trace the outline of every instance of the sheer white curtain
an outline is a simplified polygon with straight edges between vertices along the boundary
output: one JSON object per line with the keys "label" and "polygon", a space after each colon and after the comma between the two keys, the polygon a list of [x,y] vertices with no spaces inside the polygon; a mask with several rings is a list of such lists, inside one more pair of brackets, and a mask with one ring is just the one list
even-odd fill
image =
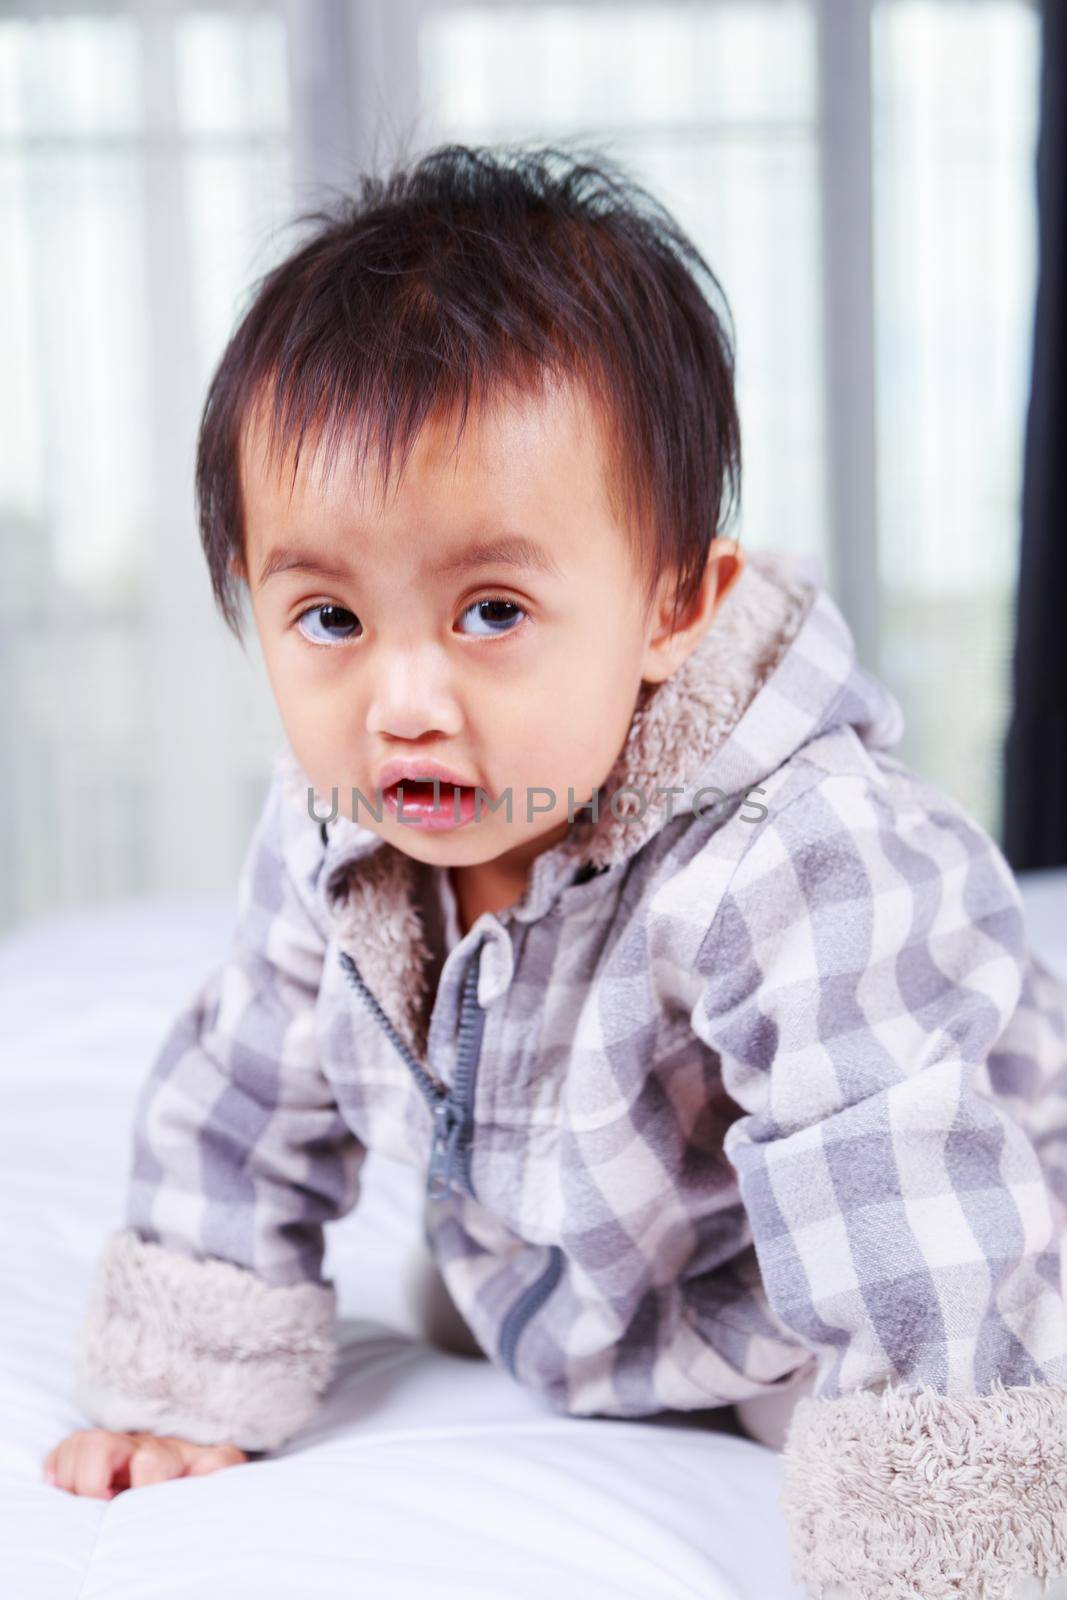
{"label": "sheer white curtain", "polygon": [[710,0],[496,4],[438,0],[286,0],[259,5],[145,0],[140,4],[14,4],[0,18],[0,346],[4,435],[0,480],[0,925],[65,905],[129,894],[230,892],[281,733],[250,623],[247,660],[215,614],[192,511],[194,435],[209,375],[255,278],[296,242],[287,222],[361,167],[450,138],[478,141],[580,135],[620,156],[676,210],[720,278],[735,318],[744,464],[739,535],[749,549],[771,544],[813,557],[854,625],[863,658],[899,692],[908,722],[902,755],[956,795],[997,836],[1000,746],[1006,715],[1035,248],[1033,173],[1040,20],[1030,0]]}
{"label": "sheer white curtain", "polygon": [[873,13],[875,256],[879,632],[882,669],[901,699],[910,726],[902,753],[970,808],[999,841],[1001,834],[1002,747],[1010,711],[1014,597],[1020,536],[1024,424],[1028,396],[1037,256],[1035,167],[1040,63],[1039,8],[1019,0],[882,0]]}
{"label": "sheer white curtain", "polygon": [[0,913],[5,924],[50,909],[118,895],[224,891],[232,884],[262,792],[264,767],[281,733],[254,645],[247,660],[216,618],[195,528],[192,486],[196,428],[203,394],[248,280],[270,263],[273,235],[291,209],[286,29],[277,13],[244,7],[188,8],[154,2],[140,6],[32,6],[0,17],[0,228],[5,317],[0,324],[4,450],[0,456],[0,733],[3,774],[0,843]]}

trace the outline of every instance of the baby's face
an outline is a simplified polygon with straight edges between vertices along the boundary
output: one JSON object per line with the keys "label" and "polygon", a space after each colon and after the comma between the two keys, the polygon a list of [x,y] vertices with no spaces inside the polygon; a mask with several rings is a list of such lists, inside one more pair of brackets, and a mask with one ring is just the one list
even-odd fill
{"label": "baby's face", "polygon": [[[646,617],[641,583],[626,542],[605,501],[598,430],[580,394],[560,388],[470,415],[456,450],[454,425],[427,422],[386,504],[372,462],[363,479],[346,456],[324,486],[307,442],[290,500],[291,457],[282,475],[267,474],[255,423],[247,433],[242,461],[247,570],[253,614],[275,698],[294,755],[325,802],[336,786],[341,813],[353,816],[351,790],[363,791],[353,818],[418,860],[461,868],[491,862],[521,885],[532,859],[567,833],[569,799],[575,815],[609,773],[625,739],[643,676],[658,681],[675,666],[658,637],[656,608]],[[393,759],[438,761],[495,802],[511,790],[511,816],[505,803],[455,824],[454,791],[442,783],[436,827],[414,810],[416,786],[405,787],[402,814],[385,805],[381,822],[372,813],[388,781],[382,770]]]}

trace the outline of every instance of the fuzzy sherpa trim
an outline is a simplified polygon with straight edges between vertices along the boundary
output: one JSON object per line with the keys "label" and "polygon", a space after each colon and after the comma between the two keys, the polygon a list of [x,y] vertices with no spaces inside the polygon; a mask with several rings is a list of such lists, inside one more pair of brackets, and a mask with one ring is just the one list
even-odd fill
{"label": "fuzzy sherpa trim", "polygon": [[989,1394],[948,1398],[925,1385],[913,1391],[890,1385],[880,1392],[865,1390],[834,1399],[802,1398],[793,1414],[783,1454],[783,1506],[790,1537],[795,1576],[816,1600],[843,1594],[850,1600],[1011,1600],[1026,1575],[1044,1582],[1067,1569],[1067,1384],[1004,1386],[997,1381]]}
{"label": "fuzzy sherpa trim", "polygon": [[[687,790],[701,781],[700,775],[736,727],[747,708],[781,662],[815,601],[815,587],[807,578],[797,575],[777,552],[749,552],[738,579],[723,598],[699,643],[670,677],[657,683],[642,683],[625,742],[603,786],[607,797],[627,788],[654,796],[657,788]],[[595,865],[611,865],[629,857],[663,827],[668,805],[666,798],[652,798],[642,817],[631,813],[631,807],[605,805],[597,819],[572,828],[570,838],[574,851]],[[683,808],[676,798],[675,813]]]}
{"label": "fuzzy sherpa trim", "polygon": [[199,1259],[123,1230],[108,1237],[99,1257],[80,1336],[74,1392],[75,1401],[101,1428],[177,1435],[199,1443],[229,1443],[254,1451],[275,1449],[312,1417],[332,1376],[336,1359],[335,1288],[329,1284],[271,1285],[251,1271],[217,1258]]}

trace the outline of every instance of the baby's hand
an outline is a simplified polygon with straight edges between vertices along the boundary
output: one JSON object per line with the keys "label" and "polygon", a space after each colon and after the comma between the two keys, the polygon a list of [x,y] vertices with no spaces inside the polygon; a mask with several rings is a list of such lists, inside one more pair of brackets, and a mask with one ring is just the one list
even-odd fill
{"label": "baby's hand", "polygon": [[55,1485],[72,1493],[110,1500],[123,1489],[148,1485],[189,1475],[200,1475],[249,1460],[245,1451],[231,1444],[205,1445],[174,1436],[159,1436],[149,1433],[122,1433],[93,1428],[74,1431],[50,1451],[43,1461],[43,1475]]}

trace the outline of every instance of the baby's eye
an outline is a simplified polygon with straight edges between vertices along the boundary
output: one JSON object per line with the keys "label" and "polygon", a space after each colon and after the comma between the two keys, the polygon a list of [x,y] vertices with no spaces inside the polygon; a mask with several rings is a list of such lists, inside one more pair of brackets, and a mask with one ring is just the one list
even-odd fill
{"label": "baby's eye", "polygon": [[484,626],[474,630],[475,636],[487,637],[515,631],[517,624],[517,618],[525,615],[523,608],[512,602],[498,598],[488,598],[474,602],[461,613],[461,618],[476,613],[476,620]]}
{"label": "baby's eye", "polygon": [[[358,620],[350,610],[335,604],[326,603],[312,606],[296,619],[297,625],[303,635],[313,643],[321,645],[341,642],[351,635],[353,626],[358,626]],[[325,631],[325,637],[321,634],[308,633],[304,626],[305,620],[316,616],[320,618],[320,625]]]}

